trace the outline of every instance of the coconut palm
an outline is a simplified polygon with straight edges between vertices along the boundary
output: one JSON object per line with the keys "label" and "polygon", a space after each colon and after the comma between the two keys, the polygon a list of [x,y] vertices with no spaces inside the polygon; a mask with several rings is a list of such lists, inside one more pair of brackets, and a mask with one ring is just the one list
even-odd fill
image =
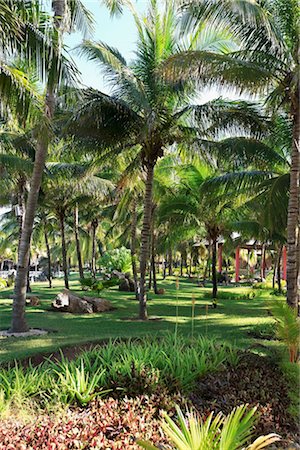
{"label": "coconut palm", "polygon": [[[47,163],[48,176],[43,185],[43,190],[44,196],[43,204],[55,213],[60,225],[61,238],[62,258],[64,275],[65,287],[69,289],[67,250],[65,230],[67,215],[79,204],[96,199],[99,201],[103,196],[107,196],[112,186],[111,182],[105,179],[100,178],[96,173],[95,164],[90,162],[64,163]],[[95,223],[98,223],[96,215],[91,222],[94,226],[94,235],[96,232]],[[93,245],[95,240],[93,237]]]}
{"label": "coconut palm", "polygon": [[201,79],[205,76],[216,82],[228,87],[234,87],[239,90],[264,95],[269,108],[274,111],[285,110],[288,114],[292,123],[292,145],[290,179],[290,189],[288,209],[287,241],[288,245],[287,276],[287,301],[290,306],[297,308],[299,297],[299,203],[300,153],[300,105],[299,101],[300,91],[299,84],[299,43],[300,13],[298,1],[294,0],[263,1],[259,0],[232,1],[222,0],[217,2],[213,0],[205,0],[198,2],[191,0],[187,5],[184,24],[197,28],[202,25],[201,18],[209,19],[214,26],[224,26],[228,29],[233,31],[240,40],[241,46],[240,50],[225,56],[212,52],[208,55],[203,52],[188,52],[173,59],[170,64],[172,68],[176,67],[184,76],[178,78],[184,79],[188,76]]}
{"label": "coconut palm", "polygon": [[46,94],[44,100],[43,110],[39,130],[36,141],[36,154],[26,208],[20,243],[19,255],[16,280],[15,285],[11,331],[16,332],[26,331],[28,327],[25,320],[26,282],[28,269],[30,246],[30,242],[33,228],[35,212],[37,207],[39,192],[50,140],[52,136],[51,125],[55,110],[56,96],[59,87],[66,83],[70,83],[75,71],[71,71],[66,59],[62,54],[62,37],[64,31],[72,31],[76,26],[82,30],[86,30],[86,24],[90,22],[90,17],[86,15],[86,11],[79,0],[52,0],[53,18],[53,22],[49,38],[52,46],[51,58],[47,60],[47,70],[45,75],[46,81]]}
{"label": "coconut palm", "polygon": [[[177,28],[176,2],[166,2],[164,12],[160,11],[156,2],[152,1],[147,17],[142,21],[135,15],[138,32],[136,59],[129,65],[119,51],[101,42],[96,43],[87,41],[81,46],[80,52],[89,59],[99,64],[112,86],[112,95],[106,95],[98,91],[92,90],[87,91],[82,104],[70,125],[70,131],[82,139],[82,145],[90,145],[92,141],[103,157],[112,159],[123,151],[135,149],[136,153],[135,161],[140,170],[145,171],[145,184],[144,213],[141,237],[140,266],[140,319],[147,319],[146,298],[146,269],[148,265],[154,169],[159,158],[163,156],[165,149],[176,143],[188,143],[191,149],[199,149],[199,145],[205,147],[208,153],[214,147],[212,142],[203,140],[203,124],[207,125],[207,116],[215,115],[219,122],[219,128],[227,129],[240,120],[248,129],[251,121],[252,130],[262,130],[256,113],[257,123],[242,109],[233,104],[229,107],[224,103],[197,106],[191,104],[191,95],[195,92],[190,83],[166,82],[162,77],[164,61],[179,53],[182,48],[187,48],[185,40],[182,46],[178,39]],[[220,52],[231,45],[227,32],[221,41],[219,32]],[[198,45],[198,39],[191,39],[191,45]],[[222,122],[222,114],[226,109],[226,114]],[[249,145],[243,154],[249,153]],[[216,38],[214,48],[218,48]]]}
{"label": "coconut palm", "polygon": [[201,235],[201,227],[203,226],[205,230],[205,238],[210,242],[212,251],[212,278],[213,284],[212,297],[215,305],[217,294],[217,248],[218,240],[225,231],[229,218],[230,199],[228,198],[221,200],[207,194],[203,191],[203,185],[205,181],[211,177],[213,173],[210,168],[202,163],[196,163],[182,166],[178,169],[178,174],[179,178],[177,188],[174,192],[165,197],[162,202],[160,208],[160,217],[165,220],[168,218],[171,219],[174,225],[180,224],[193,229],[198,226],[198,235]]}

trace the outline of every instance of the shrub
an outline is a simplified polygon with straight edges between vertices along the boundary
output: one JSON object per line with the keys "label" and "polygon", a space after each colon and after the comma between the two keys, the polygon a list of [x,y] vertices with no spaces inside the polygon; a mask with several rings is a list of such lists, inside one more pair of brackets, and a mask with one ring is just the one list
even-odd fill
{"label": "shrub", "polygon": [[84,288],[88,290],[95,291],[99,294],[102,290],[107,289],[114,286],[119,284],[119,280],[117,278],[113,278],[108,280],[100,280],[92,277],[88,277],[86,278],[82,278],[80,279],[80,283],[83,289],[85,289]]}
{"label": "shrub", "polygon": [[130,250],[124,247],[120,247],[122,248],[112,250],[106,253],[100,258],[98,262],[99,266],[103,268],[106,271],[110,272],[114,270],[125,273],[131,271],[131,257]]}
{"label": "shrub", "polygon": [[[224,416],[220,413],[214,417],[214,412],[209,415],[205,422],[199,419],[193,412],[189,412],[186,419],[181,411],[177,406],[178,425],[166,414],[162,427],[171,442],[175,445],[177,450],[192,450],[196,449],[201,450],[213,449],[218,450],[240,450],[248,442],[252,434],[255,418],[256,408],[247,411],[247,405],[243,405],[234,409],[228,416]],[[277,434],[270,434],[269,435],[260,437],[247,447],[248,450],[257,450],[261,449],[281,439]],[[139,445],[144,448],[150,450],[159,449],[148,442],[138,441]]]}
{"label": "shrub", "polygon": [[298,361],[298,355],[300,340],[300,323],[297,311],[298,310],[291,308],[286,302],[276,301],[271,305],[271,310],[276,322],[276,333],[279,339],[283,340],[289,351],[289,358],[292,363]]}

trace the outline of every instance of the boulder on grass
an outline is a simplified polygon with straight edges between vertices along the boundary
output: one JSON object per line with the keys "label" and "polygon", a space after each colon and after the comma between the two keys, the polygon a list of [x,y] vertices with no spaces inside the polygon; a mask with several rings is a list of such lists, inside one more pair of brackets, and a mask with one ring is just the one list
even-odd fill
{"label": "boulder on grass", "polygon": [[160,295],[164,295],[165,293],[165,289],[164,288],[160,288],[159,290],[158,288],[157,294]]}
{"label": "boulder on grass", "polygon": [[99,298],[83,297],[83,299],[92,305],[93,311],[94,313],[109,311],[113,309],[110,301],[109,301],[105,299]]}
{"label": "boulder on grass", "polygon": [[58,294],[55,300],[53,301],[52,306],[56,311],[75,313],[90,314],[96,312],[103,312],[108,311],[113,309],[111,303],[107,300],[99,298],[81,297],[74,293],[64,288],[64,291]]}
{"label": "boulder on grass", "polygon": [[26,298],[26,305],[31,306],[38,306],[40,303],[40,298],[38,296],[34,295],[27,295]]}

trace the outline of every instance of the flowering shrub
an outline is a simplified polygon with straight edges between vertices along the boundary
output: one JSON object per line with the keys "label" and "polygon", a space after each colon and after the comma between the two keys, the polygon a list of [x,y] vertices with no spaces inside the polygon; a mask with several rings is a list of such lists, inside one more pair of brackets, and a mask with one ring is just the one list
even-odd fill
{"label": "flowering shrub", "polygon": [[0,425],[0,450],[45,450],[94,449],[109,449],[113,450],[122,449],[136,449],[140,448],[135,441],[146,437],[158,446],[166,443],[160,430],[160,412],[156,404],[161,404],[161,400],[154,397],[141,396],[134,399],[125,398],[121,400],[109,398],[105,400],[91,402],[87,409],[69,409],[65,415],[61,417],[46,415],[29,424],[25,425],[15,421],[3,421]]}

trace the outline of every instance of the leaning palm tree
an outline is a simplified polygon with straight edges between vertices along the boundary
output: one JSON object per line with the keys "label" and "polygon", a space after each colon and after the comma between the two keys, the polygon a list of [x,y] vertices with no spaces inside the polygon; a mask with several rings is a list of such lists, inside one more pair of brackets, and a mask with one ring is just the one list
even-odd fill
{"label": "leaning palm tree", "polygon": [[186,12],[184,23],[187,29],[191,26],[197,29],[201,26],[202,18],[209,19],[214,26],[226,26],[227,30],[232,30],[241,42],[241,49],[225,56],[212,52],[208,55],[203,52],[191,52],[182,54],[170,61],[169,69],[175,70],[178,79],[184,80],[187,76],[201,79],[205,76],[228,87],[234,87],[239,90],[264,95],[269,108],[274,111],[283,110],[287,112],[292,122],[292,145],[290,179],[290,191],[288,209],[287,240],[288,248],[287,273],[287,301],[290,306],[297,308],[299,299],[299,219],[300,139],[300,131],[299,44],[300,13],[298,0],[286,0],[266,1],[258,0],[232,1],[222,0],[218,1],[210,0],[196,1],[192,0],[185,3]]}
{"label": "leaning palm tree", "polygon": [[[55,110],[56,96],[59,88],[64,83],[68,83],[73,80],[74,71],[70,70],[70,66],[65,58],[62,54],[62,37],[64,31],[70,31],[77,26],[84,29],[87,22],[89,23],[90,17],[86,20],[85,10],[82,6],[79,0],[72,1],[62,0],[52,0],[52,6],[54,14],[53,21],[49,38],[52,45],[51,57],[47,59],[46,90],[42,114],[39,125],[39,130],[36,141],[36,153],[30,187],[27,200],[26,209],[20,242],[20,245],[15,286],[11,330],[13,332],[22,332],[28,329],[25,319],[26,286],[29,258],[31,237],[32,233],[40,188],[49,145],[52,137],[52,122]],[[79,13],[83,11],[84,15]]]}
{"label": "leaning palm tree", "polygon": [[[160,11],[156,1],[152,1],[147,17],[141,20],[134,14],[138,32],[136,59],[129,65],[117,50],[101,42],[97,43],[86,41],[81,47],[81,53],[89,59],[98,63],[112,85],[112,95],[106,95],[96,90],[87,90],[83,104],[75,115],[69,129],[74,134],[82,139],[81,145],[90,145],[92,141],[103,158],[114,158],[123,151],[135,149],[135,163],[145,175],[144,215],[141,236],[140,267],[140,310],[139,315],[142,320],[147,319],[146,296],[146,269],[148,264],[150,236],[154,169],[159,158],[163,156],[165,150],[175,143],[189,143],[191,148],[199,149],[200,137],[208,115],[216,114],[225,129],[242,118],[247,121],[244,111],[232,104],[230,108],[221,102],[217,105],[201,106],[192,105],[191,96],[196,92],[190,83],[166,82],[162,77],[164,61],[179,53],[182,48],[186,48],[186,40],[182,45],[178,39],[178,21],[175,1],[166,2],[164,12]],[[219,50],[227,49],[231,42],[226,32],[222,40],[219,33],[214,42],[214,49],[218,48],[217,42],[221,42]],[[190,46],[198,45],[199,39],[191,39]],[[226,126],[222,118],[222,110],[226,110]],[[208,151],[213,147],[213,142],[206,142]],[[255,126],[256,131],[260,126]]]}

